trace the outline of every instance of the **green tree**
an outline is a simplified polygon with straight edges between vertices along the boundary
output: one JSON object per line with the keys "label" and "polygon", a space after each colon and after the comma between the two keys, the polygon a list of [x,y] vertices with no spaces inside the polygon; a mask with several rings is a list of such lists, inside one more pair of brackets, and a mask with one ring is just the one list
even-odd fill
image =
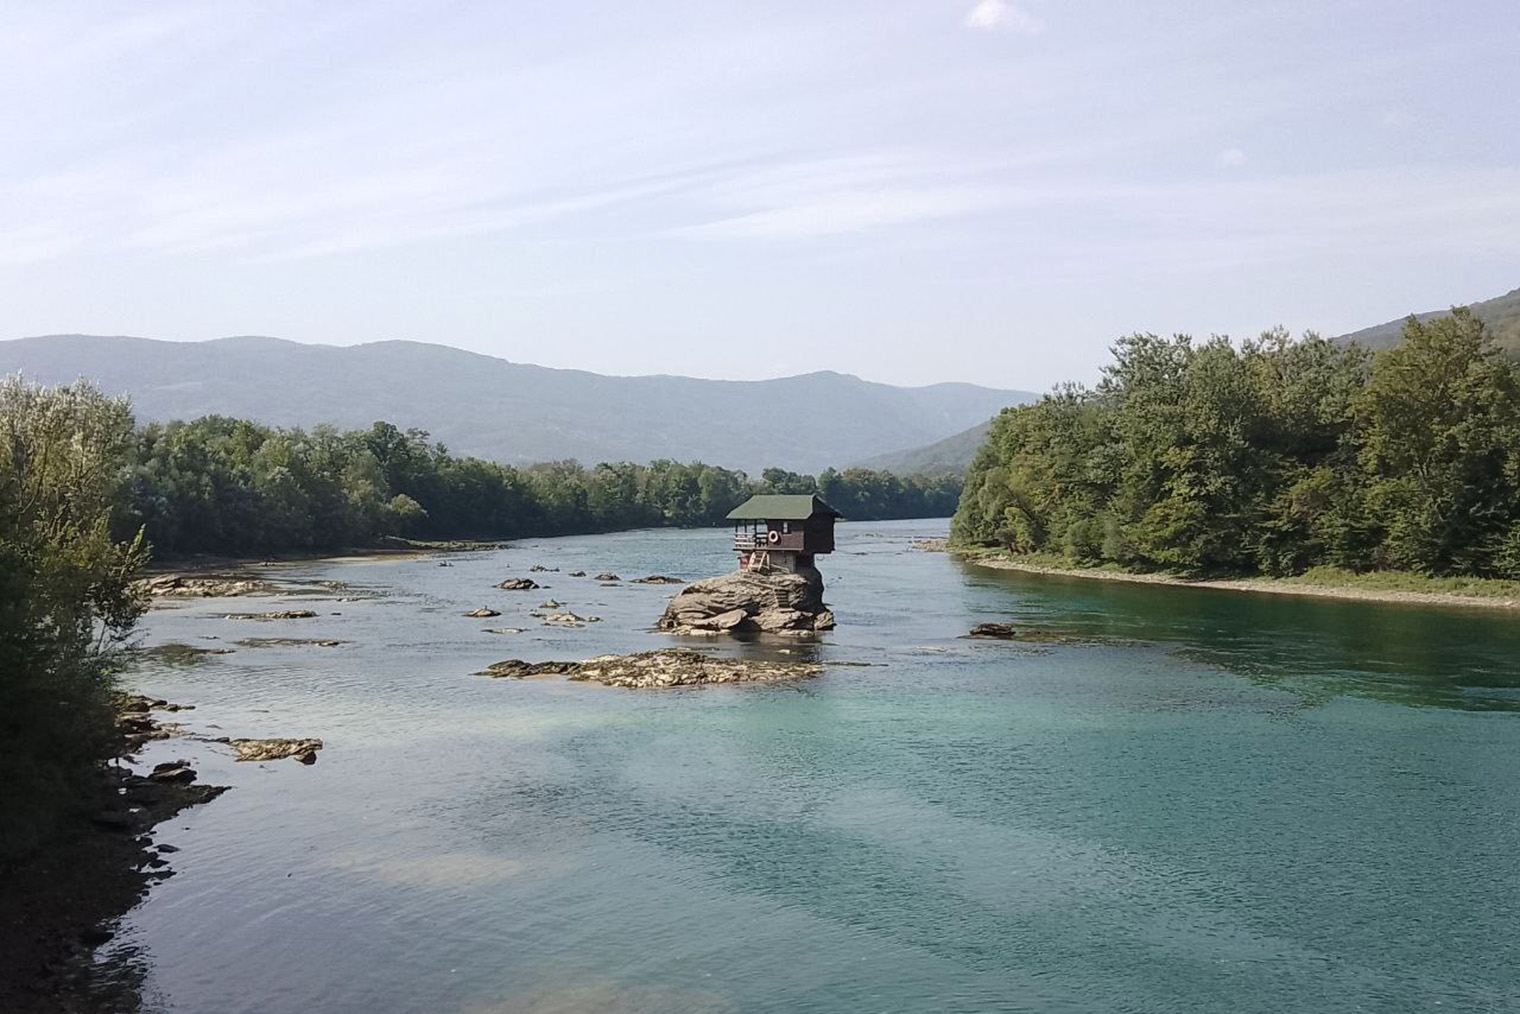
{"label": "green tree", "polygon": [[1355,409],[1362,440],[1361,462],[1369,478],[1368,500],[1385,535],[1378,562],[1387,566],[1439,573],[1484,573],[1493,571],[1496,558],[1512,531],[1517,515],[1516,455],[1520,450],[1520,390],[1516,366],[1502,359],[1480,320],[1462,307],[1450,316],[1425,323],[1411,317],[1401,343],[1377,356],[1365,393]]}

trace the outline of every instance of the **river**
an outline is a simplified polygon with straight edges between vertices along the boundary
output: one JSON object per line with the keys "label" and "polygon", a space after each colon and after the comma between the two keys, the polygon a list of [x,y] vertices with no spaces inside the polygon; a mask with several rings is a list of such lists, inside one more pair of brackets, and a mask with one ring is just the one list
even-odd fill
{"label": "river", "polygon": [[[137,980],[147,1012],[527,1012],[1152,1012],[1509,1011],[1520,1009],[1520,623],[1513,614],[1074,580],[977,569],[911,544],[945,532],[945,521],[840,525],[839,552],[820,561],[840,627],[792,656],[854,662],[803,684],[632,691],[552,680],[491,680],[471,674],[501,658],[576,659],[669,644],[648,629],[674,588],[568,577],[575,569],[694,578],[731,568],[727,531],[655,531],[519,542],[494,553],[280,565],[281,577],[348,582],[342,600],[242,599],[178,602],[145,618],[144,642],[218,646],[246,637],[333,638],[344,646],[246,648],[183,666],[148,659],[127,680],[135,689],[197,706],[176,718],[206,736],[320,736],[326,743],[315,766],[234,764],[221,746],[178,739],[151,745],[145,763],[183,756],[230,792],[159,827],[176,872],[131,913],[100,960]],[[1042,645],[964,640],[970,625],[991,619],[1055,633],[1070,642]],[[604,620],[579,629],[542,627],[526,613],[547,597]],[[315,608],[318,618],[259,624],[222,618],[228,610]],[[542,592],[506,592],[492,586],[517,575],[540,579]],[[484,604],[504,614],[486,621],[460,615]]]}

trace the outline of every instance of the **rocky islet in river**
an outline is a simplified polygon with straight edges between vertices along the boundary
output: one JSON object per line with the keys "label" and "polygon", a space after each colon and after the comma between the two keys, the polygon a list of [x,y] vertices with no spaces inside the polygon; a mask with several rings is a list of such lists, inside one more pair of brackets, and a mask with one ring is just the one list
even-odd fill
{"label": "rocky islet in river", "polygon": [[229,741],[238,761],[262,762],[291,758],[302,764],[310,765],[315,763],[317,752],[323,748],[323,740],[312,738],[295,739],[274,738],[270,739],[233,739]]}
{"label": "rocky islet in river", "polygon": [[505,580],[496,585],[497,589],[514,591],[533,590],[541,588],[535,581],[529,578],[515,578]]}
{"label": "rocky islet in river", "polygon": [[676,648],[640,652],[627,655],[602,655],[579,662],[560,661],[532,662],[509,660],[494,664],[479,674],[497,678],[522,678],[545,675],[561,675],[572,681],[598,682],[605,685],[635,689],[650,689],[719,684],[792,681],[811,678],[821,674],[823,666],[814,662],[723,657],[693,650]]}
{"label": "rocky islet in river", "polygon": [[742,570],[689,584],[671,600],[657,624],[657,629],[674,634],[707,634],[755,632],[772,634],[805,635],[830,629],[836,624],[834,616],[822,600],[822,577],[791,572]]}
{"label": "rocky islet in river", "polygon": [[223,618],[229,620],[271,621],[315,618],[318,614],[312,610],[285,610],[260,613],[226,613]]}

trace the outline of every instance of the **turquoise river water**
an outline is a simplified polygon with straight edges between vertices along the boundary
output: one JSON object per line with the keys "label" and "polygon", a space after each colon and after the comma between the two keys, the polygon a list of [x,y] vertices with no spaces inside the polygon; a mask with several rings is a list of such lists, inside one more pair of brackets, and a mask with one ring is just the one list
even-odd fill
{"label": "turquoise river water", "polygon": [[[945,532],[945,521],[840,525],[839,552],[821,561],[840,628],[792,656],[851,662],[803,684],[630,691],[546,679],[515,682],[471,675],[501,658],[574,659],[671,643],[648,630],[673,588],[569,578],[575,569],[694,578],[731,568],[727,531],[659,531],[520,542],[498,552],[278,566],[281,577],[348,582],[343,598],[198,600],[152,611],[143,643],[213,646],[249,637],[340,638],[340,647],[243,647],[189,666],[146,660],[128,681],[138,689],[197,707],[179,717],[205,736],[321,736],[318,763],[234,764],[219,745],[177,739],[151,746],[144,763],[184,756],[229,793],[160,827],[177,874],[156,887],[100,958],[140,982],[143,1009],[181,1014],[317,1012],[726,1012],[1405,1012],[1520,1011],[1520,620],[1508,612],[1372,604],[1038,577],[974,568],[911,544]],[[1073,639],[1050,646],[965,640],[968,627],[1000,619]],[[604,620],[581,629],[543,628],[526,614],[547,596]],[[308,607],[318,618],[265,623],[224,619],[225,612]],[[494,589],[536,563],[541,593]],[[503,611],[490,621],[460,615],[481,604]],[[728,644],[717,650],[772,653],[776,646]]]}

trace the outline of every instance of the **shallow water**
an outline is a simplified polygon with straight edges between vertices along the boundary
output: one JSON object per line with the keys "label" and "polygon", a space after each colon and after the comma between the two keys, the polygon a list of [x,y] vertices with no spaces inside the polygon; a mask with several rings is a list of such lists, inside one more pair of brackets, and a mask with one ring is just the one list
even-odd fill
{"label": "shallow water", "polygon": [[[909,545],[946,527],[934,521],[841,525],[838,553],[821,561],[840,628],[797,654],[857,663],[801,685],[629,691],[548,680],[494,681],[470,674],[501,658],[578,658],[669,644],[647,629],[674,589],[567,577],[570,570],[698,577],[731,567],[727,531],[660,531],[524,542],[491,554],[280,566],[283,577],[349,582],[351,601],[314,601],[317,619],[259,623],[222,619],[226,612],[299,607],[290,597],[189,602],[149,614],[144,642],[220,646],[251,636],[343,639],[342,647],[248,647],[189,666],[147,660],[131,680],[141,690],[198,706],[179,718],[209,736],[320,736],[327,744],[315,766],[232,764],[219,747],[180,740],[153,745],[146,763],[182,755],[232,792],[161,827],[177,872],[131,914],[108,957],[141,975],[145,1010],[182,1012],[884,1012],[911,1011],[1148,1012],[1503,1011],[1520,1009],[1520,788],[1520,621],[1499,613],[1095,582],[977,570]],[[1078,641],[1046,646],[961,639],[974,622],[1005,619]],[[578,630],[542,627],[526,613],[548,597],[605,620]],[[560,568],[538,593],[494,590],[535,563]],[[502,610],[494,620],[461,617],[479,604]]]}

